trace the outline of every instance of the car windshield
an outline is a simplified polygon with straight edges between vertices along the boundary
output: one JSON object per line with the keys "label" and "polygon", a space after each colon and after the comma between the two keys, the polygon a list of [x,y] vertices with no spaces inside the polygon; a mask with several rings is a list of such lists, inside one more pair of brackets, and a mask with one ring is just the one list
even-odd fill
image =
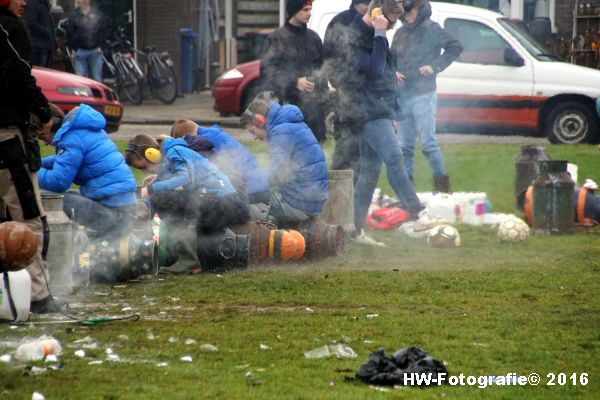
{"label": "car windshield", "polygon": [[541,61],[562,61],[559,57],[553,54],[542,44],[533,37],[527,30],[525,26],[507,18],[499,18],[498,22],[518,40],[522,46],[538,60]]}

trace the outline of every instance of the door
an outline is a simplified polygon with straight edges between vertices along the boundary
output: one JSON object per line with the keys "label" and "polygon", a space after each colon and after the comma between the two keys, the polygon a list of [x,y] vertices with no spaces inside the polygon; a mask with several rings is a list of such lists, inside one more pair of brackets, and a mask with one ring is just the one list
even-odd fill
{"label": "door", "polygon": [[121,26],[125,28],[125,33],[130,41],[135,44],[134,39],[134,23],[135,19],[134,10],[134,0],[121,0],[117,1],[111,0],[96,0],[94,3],[100,8],[109,21],[110,36],[113,35],[117,28]]}
{"label": "door", "polygon": [[[462,43],[464,50],[458,59],[438,77],[438,119],[440,125],[476,125],[501,126],[512,125],[531,128],[536,127],[539,104],[533,96],[533,66],[531,61],[511,44],[510,40],[502,34],[488,21],[474,16],[466,17],[441,15],[440,24]],[[512,56],[512,61],[506,58],[507,53]]]}

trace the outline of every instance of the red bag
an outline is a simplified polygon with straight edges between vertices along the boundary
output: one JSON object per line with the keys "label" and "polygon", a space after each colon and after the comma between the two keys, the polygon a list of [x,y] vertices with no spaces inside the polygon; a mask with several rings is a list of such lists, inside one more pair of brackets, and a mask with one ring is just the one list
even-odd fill
{"label": "red bag", "polygon": [[409,212],[398,207],[386,207],[375,210],[365,218],[365,225],[370,228],[385,230],[396,228],[406,221],[411,217]]}

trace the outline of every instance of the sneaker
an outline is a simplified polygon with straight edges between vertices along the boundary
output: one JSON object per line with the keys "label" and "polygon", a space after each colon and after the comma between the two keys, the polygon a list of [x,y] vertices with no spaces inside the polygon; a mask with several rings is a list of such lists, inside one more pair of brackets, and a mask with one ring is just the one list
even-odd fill
{"label": "sneaker", "polygon": [[361,230],[353,239],[353,241],[359,244],[361,244],[373,246],[386,247],[386,244],[382,242],[379,242],[374,239],[366,234],[365,234],[364,230]]}
{"label": "sneaker", "polygon": [[413,230],[416,232],[426,231],[431,229],[438,225],[447,224],[448,222],[447,220],[442,218],[438,218],[430,214],[427,209],[425,209],[418,213],[418,218],[414,222],[413,226]]}
{"label": "sneaker", "polygon": [[30,306],[30,312],[37,314],[58,313],[63,312],[68,308],[67,304],[62,302],[57,299],[50,296],[48,296],[42,299],[31,301]]}

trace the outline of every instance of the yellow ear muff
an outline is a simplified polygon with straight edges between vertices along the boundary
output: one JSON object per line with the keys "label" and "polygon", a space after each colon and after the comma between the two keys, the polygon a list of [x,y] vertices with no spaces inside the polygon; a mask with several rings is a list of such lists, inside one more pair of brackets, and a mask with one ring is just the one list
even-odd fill
{"label": "yellow ear muff", "polygon": [[144,153],[144,157],[150,162],[156,164],[160,162],[162,157],[160,150],[159,150],[155,148],[147,148]]}
{"label": "yellow ear muff", "polygon": [[380,7],[374,7],[371,12],[370,16],[371,20],[375,20],[376,16],[378,15],[382,15],[383,13],[382,8]]}

